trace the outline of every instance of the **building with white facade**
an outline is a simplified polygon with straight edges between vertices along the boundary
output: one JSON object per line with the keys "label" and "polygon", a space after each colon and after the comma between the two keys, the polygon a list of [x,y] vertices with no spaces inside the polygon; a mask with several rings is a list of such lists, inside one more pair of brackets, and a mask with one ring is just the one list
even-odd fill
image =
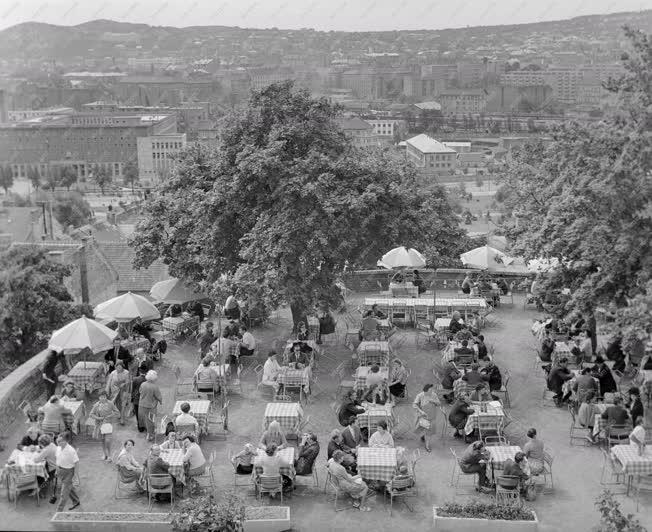
{"label": "building with white facade", "polygon": [[365,119],[366,122],[373,126],[373,133],[378,136],[393,139],[396,134],[398,134],[405,129],[405,121],[394,119]]}
{"label": "building with white facade", "polygon": [[425,134],[420,134],[405,141],[407,159],[413,162],[422,173],[431,174],[438,174],[453,173],[457,165],[457,152],[453,149],[446,146],[442,143]]}
{"label": "building with white facade", "polygon": [[139,175],[139,179],[143,182],[148,182],[152,183],[161,180],[172,168],[174,161],[174,156],[182,149],[186,147],[186,133],[180,134],[170,134],[141,137],[137,138],[137,151]]}

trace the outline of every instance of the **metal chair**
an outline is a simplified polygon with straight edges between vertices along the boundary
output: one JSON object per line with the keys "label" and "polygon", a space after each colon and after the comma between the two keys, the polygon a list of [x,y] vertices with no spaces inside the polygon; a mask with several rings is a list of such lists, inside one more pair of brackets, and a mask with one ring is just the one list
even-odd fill
{"label": "metal chair", "polygon": [[181,370],[179,366],[175,365],[173,370],[175,375],[176,380],[174,397],[175,403],[178,397],[189,396],[196,396],[195,385],[193,379],[184,379],[181,375]]}
{"label": "metal chair", "polygon": [[502,431],[503,415],[481,415],[477,417],[477,429],[479,434],[479,438],[482,440],[489,436],[502,436]]}
{"label": "metal chair", "polygon": [[605,445],[609,448],[613,446],[623,444],[621,443],[627,442],[629,435],[633,429],[632,422],[630,421],[625,424],[615,424],[607,426],[606,431]]}
{"label": "metal chair", "polygon": [[572,447],[574,440],[578,440],[582,441],[584,445],[588,445],[587,437],[589,434],[589,429],[578,424],[574,408],[570,405],[568,405],[568,409],[570,413],[571,418],[571,422],[569,432],[569,442]]}
{"label": "metal chair", "polygon": [[217,389],[218,387],[216,381],[195,381],[195,391],[198,397],[205,395],[207,400],[214,402],[217,395]]}
{"label": "metal chair", "polygon": [[504,405],[511,408],[511,402],[509,394],[508,387],[509,381],[511,377],[511,374],[508,369],[505,369],[503,373],[503,378],[501,388],[497,390],[492,390],[492,394],[496,395],[498,397],[502,396]]}
{"label": "metal chair", "polygon": [[485,446],[509,446],[510,442],[502,435],[498,435],[496,436],[487,436],[484,440]]}
{"label": "metal chair", "polygon": [[508,504],[510,504],[515,501],[517,505],[521,505],[520,486],[519,478],[515,476],[501,475],[496,478],[496,487],[495,500],[498,505],[504,501]]}
{"label": "metal chair", "polygon": [[169,494],[171,502],[171,511],[174,507],[174,487],[173,478],[168,474],[154,474],[148,473],[146,479],[146,488],[148,495],[148,511],[151,511],[152,505],[152,496],[159,494]]}
{"label": "metal chair", "polygon": [[203,473],[191,478],[196,482],[197,486],[204,488],[209,488],[213,491],[215,491],[215,480],[213,467],[214,467],[215,456],[215,452],[212,451],[207,461],[205,469]]}
{"label": "metal chair", "polygon": [[[234,487],[243,486],[247,486],[251,485],[252,481],[252,473],[239,473],[237,470],[237,464],[233,462],[234,456],[232,452],[231,447],[227,447],[227,459],[231,464],[233,468],[234,476],[233,483]],[[246,484],[239,484],[238,481],[239,478],[246,478]]]}
{"label": "metal chair", "polygon": [[327,494],[328,488],[332,488],[334,493],[334,508],[336,512],[342,511],[353,507],[351,506],[338,508],[338,499],[341,497],[346,495],[346,492],[341,489],[338,482],[337,478],[333,476],[329,470],[327,464],[327,474],[324,488],[324,492]]}
{"label": "metal chair", "polygon": [[544,486],[547,481],[548,475],[550,477],[550,481],[551,487],[554,491],[554,483],[553,479],[552,466],[554,457],[547,452],[545,450],[543,453],[543,470],[541,474],[544,476]]}
{"label": "metal chair", "polygon": [[[600,447],[603,457],[603,463],[601,472],[600,483],[601,485],[606,486],[624,485],[626,477],[621,464],[616,460],[614,459],[609,451],[603,447]],[[609,481],[604,480],[607,473],[609,474]]]}
{"label": "metal chair", "polygon": [[[124,468],[116,463],[116,483],[114,489],[114,495],[115,499],[128,499],[130,496],[138,493],[138,483],[137,479],[126,477]],[[114,453],[112,459],[115,464],[117,460],[118,453]],[[128,493],[128,496],[120,495],[120,492]],[[130,485],[130,489],[126,487]]]}
{"label": "metal chair", "polygon": [[255,480],[255,484],[258,500],[260,500],[263,494],[276,495],[278,492],[280,495],[280,502],[283,503],[283,490],[282,475],[274,476],[258,475]]}
{"label": "metal chair", "polygon": [[459,459],[454,450],[450,447],[450,451],[453,457],[453,469],[452,467],[450,486],[455,487],[456,495],[459,494],[460,482],[460,477],[469,477],[473,478],[473,482],[472,486],[461,486],[464,487],[472,487],[475,492],[475,488],[478,483],[476,480],[476,473],[464,473],[461,469],[459,463]]}
{"label": "metal chair", "polygon": [[652,494],[652,475],[638,475],[635,477],[636,481],[633,485],[634,495],[635,493],[636,510],[638,513],[639,509],[640,496],[641,490]]}
{"label": "metal chair", "polygon": [[338,387],[336,393],[338,396],[344,391],[352,390],[355,386],[355,382],[352,378],[350,379],[346,378],[345,362],[342,362],[335,371],[337,372],[337,376],[339,379]]}
{"label": "metal chair", "polygon": [[[230,401],[226,401],[223,407],[218,412],[209,412],[207,417],[208,429],[208,437],[214,436],[226,440],[228,432],[228,409],[230,405]],[[221,425],[222,430],[221,434],[217,431]]]}
{"label": "metal chair", "polygon": [[410,476],[395,476],[385,485],[384,498],[389,496],[390,500],[390,517],[393,512],[393,500],[396,498],[400,498],[407,508],[413,513],[413,508],[408,505],[405,499],[406,497],[416,495],[413,489],[414,483],[414,479]]}
{"label": "metal chair", "polygon": [[8,484],[9,499],[13,498],[15,504],[15,508],[17,508],[18,495],[21,493],[35,491],[35,495],[37,503],[40,507],[38,478],[36,474],[28,474],[18,473],[18,474],[11,472],[7,480]]}

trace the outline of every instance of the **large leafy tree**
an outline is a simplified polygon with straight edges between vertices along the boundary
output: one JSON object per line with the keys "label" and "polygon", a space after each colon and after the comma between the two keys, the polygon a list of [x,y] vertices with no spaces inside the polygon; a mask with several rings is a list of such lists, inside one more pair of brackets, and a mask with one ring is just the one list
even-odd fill
{"label": "large leafy tree", "polygon": [[388,152],[364,152],[352,148],[334,120],[339,112],[324,99],[312,100],[306,91],[296,90],[288,81],[252,94],[247,107],[228,116],[218,150],[193,145],[180,156],[175,170],[145,207],[146,217],[140,224],[133,240],[138,266],[146,266],[161,257],[174,275],[215,287],[217,296],[232,288],[273,305],[283,302],[290,303],[295,324],[316,301],[336,296],[335,281],[347,266],[373,263],[387,250],[399,244],[427,248],[443,254],[463,237],[441,188],[425,194],[419,190],[414,169]]}
{"label": "large leafy tree", "polygon": [[78,227],[88,223],[92,216],[92,211],[89,203],[85,200],[81,194],[73,192],[63,195],[58,195],[55,200],[53,207],[54,215],[58,222],[65,228],[69,226]]}
{"label": "large leafy tree", "polygon": [[94,165],[92,172],[92,180],[100,187],[102,195],[104,195],[106,187],[110,185],[112,181],[112,178],[110,174],[103,166],[99,165]]}
{"label": "large leafy tree", "polygon": [[514,216],[507,220],[506,231],[516,242],[514,251],[528,258],[553,257],[563,259],[563,264],[542,282],[545,289],[571,288],[572,297],[557,310],[562,315],[576,309],[590,316],[598,305],[614,303],[621,308],[616,326],[627,329],[627,344],[646,336],[652,328],[652,316],[639,313],[636,321],[631,320],[632,312],[626,310],[631,299],[648,293],[652,264],[651,238],[652,230],[652,135],[652,45],[650,38],[638,32],[626,29],[632,45],[631,54],[624,57],[626,73],[622,79],[610,82],[608,86],[614,92],[618,102],[617,111],[600,123],[585,125],[573,124],[554,130],[551,144],[534,143],[515,153],[503,180],[503,195]]}
{"label": "large leafy tree", "polygon": [[135,184],[139,179],[139,172],[137,164],[133,161],[128,161],[124,166],[123,171],[124,183],[131,186],[133,194]]}
{"label": "large leafy tree", "polygon": [[64,279],[71,274],[70,267],[49,261],[44,250],[36,247],[19,247],[11,248],[0,255],[0,354],[3,363],[9,365],[25,360],[46,346],[48,334],[81,315],[81,307],[74,304],[72,297],[64,285]]}
{"label": "large leafy tree", "polygon": [[77,182],[77,175],[75,171],[72,166],[66,165],[61,170],[59,178],[59,184],[65,187],[69,191],[71,186]]}

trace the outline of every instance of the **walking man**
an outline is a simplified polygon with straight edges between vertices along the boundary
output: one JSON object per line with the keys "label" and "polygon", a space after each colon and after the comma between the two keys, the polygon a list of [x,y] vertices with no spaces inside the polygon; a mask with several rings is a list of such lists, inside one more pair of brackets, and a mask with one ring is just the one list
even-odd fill
{"label": "walking man", "polygon": [[69,443],[69,436],[65,433],[61,433],[57,439],[56,461],[57,471],[57,476],[61,485],[61,490],[60,499],[56,510],[60,512],[64,510],[64,506],[69,496],[73,504],[68,510],[76,509],[80,504],[80,500],[76,490],[73,484],[73,480],[79,459],[76,451]]}

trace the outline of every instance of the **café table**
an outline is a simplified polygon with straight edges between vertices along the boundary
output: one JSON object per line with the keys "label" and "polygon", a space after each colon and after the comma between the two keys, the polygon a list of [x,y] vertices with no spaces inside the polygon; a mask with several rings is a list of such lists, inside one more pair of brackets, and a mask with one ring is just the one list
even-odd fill
{"label": "caf\u00e9 table", "polygon": [[286,388],[298,388],[300,403],[303,395],[307,396],[310,392],[310,385],[311,371],[309,366],[301,369],[294,369],[283,365],[277,375],[277,383],[284,386]]}
{"label": "caf\u00e9 table", "polygon": [[624,474],[631,477],[641,475],[652,475],[652,448],[645,447],[643,455],[639,455],[639,448],[635,445],[623,444],[614,446],[611,449],[612,456],[622,465]]}
{"label": "caf\u00e9 table", "polygon": [[73,367],[67,375],[68,379],[72,380],[78,390],[90,390],[102,387],[104,383],[105,367],[103,362],[88,362],[80,361]]}
{"label": "caf\u00e9 table", "polygon": [[[370,372],[371,366],[359,366],[356,370],[354,378],[354,389],[358,390],[363,389],[367,386],[367,378]],[[381,366],[379,369],[379,373],[384,381],[389,381],[389,366]]]}
{"label": "caf\u00e9 table", "polygon": [[183,315],[175,317],[166,317],[162,319],[161,324],[162,328],[176,334],[178,334],[187,329],[191,331],[198,332],[199,330],[199,317],[185,313]]}
{"label": "caf\u00e9 table", "polygon": [[495,481],[494,471],[503,469],[506,461],[509,459],[513,460],[516,453],[523,451],[519,446],[487,446],[486,449],[490,455],[489,461],[491,465],[492,475]]}
{"label": "caf\u00e9 table", "polygon": [[181,484],[185,484],[185,472],[183,460],[185,453],[184,449],[161,449],[161,457],[169,466],[168,472]]}
{"label": "caf\u00e9 table", "polygon": [[469,416],[464,430],[467,435],[472,434],[474,430],[479,429],[481,425],[483,427],[495,424],[496,427],[501,427],[504,421],[504,413],[502,405],[499,401],[490,401],[486,402],[472,402],[470,406],[474,409],[474,413]]}
{"label": "caf\u00e9 table", "polygon": [[124,339],[120,341],[120,346],[123,347],[129,351],[131,355],[134,355],[137,349],[141,348],[145,350],[149,349],[151,345],[148,339],[142,336],[138,336],[134,338]]}
{"label": "caf\u00e9 table", "polygon": [[383,421],[387,421],[387,429],[391,432],[395,424],[395,419],[392,405],[388,404],[382,405],[363,402],[361,406],[365,409],[364,413],[357,414],[357,417],[360,427],[367,427],[370,435],[377,429],[378,422]]}
{"label": "caf\u00e9 table", "polygon": [[277,421],[284,433],[295,433],[303,417],[303,411],[300,403],[273,402],[267,403],[263,420],[263,430],[266,430],[269,425],[272,421]]}
{"label": "caf\u00e9 table", "polygon": [[560,342],[555,342],[555,347],[551,356],[552,358],[552,365],[554,366],[558,365],[558,361],[562,358],[567,358],[571,362],[574,360],[569,347],[565,342]]}
{"label": "caf\u00e9 table", "polygon": [[6,483],[7,494],[9,500],[9,490],[10,476],[23,475],[35,475],[42,478],[47,478],[46,462],[33,462],[38,454],[37,452],[25,451],[14,449],[11,454],[6,465],[2,470],[0,474],[0,482],[5,481]]}
{"label": "caf\u00e9 table", "polygon": [[450,325],[451,319],[452,318],[445,318],[441,317],[436,319],[434,323],[434,329],[443,330],[448,329]]}
{"label": "caf\u00e9 table", "polygon": [[180,400],[176,402],[172,411],[172,416],[176,417],[181,414],[181,405],[187,402],[190,406],[190,414],[198,421],[200,434],[208,434],[208,414],[210,413],[211,401],[207,400]]}
{"label": "caf\u00e9 table", "polygon": [[217,383],[222,391],[226,393],[228,381],[228,378],[230,374],[230,364],[223,364],[219,365],[212,361],[210,365],[211,370],[215,373]]}
{"label": "caf\u00e9 table", "polygon": [[397,463],[396,448],[381,448],[359,447],[357,454],[357,470],[361,477],[366,480],[376,480],[388,482],[396,475]]}
{"label": "caf\u00e9 table", "polygon": [[[295,447],[290,446],[276,451],[276,456],[279,456],[287,465],[280,467],[280,473],[293,479],[295,477],[294,460]],[[257,476],[262,475],[263,471],[263,467],[256,464],[256,459],[254,459],[254,475]],[[266,455],[265,451],[262,449],[257,449],[257,457],[262,457]]]}
{"label": "caf\u00e9 table", "polygon": [[361,366],[377,364],[381,366],[389,366],[389,358],[392,353],[391,347],[387,341],[362,341],[358,347],[354,356],[355,359],[357,357],[359,365]]}

